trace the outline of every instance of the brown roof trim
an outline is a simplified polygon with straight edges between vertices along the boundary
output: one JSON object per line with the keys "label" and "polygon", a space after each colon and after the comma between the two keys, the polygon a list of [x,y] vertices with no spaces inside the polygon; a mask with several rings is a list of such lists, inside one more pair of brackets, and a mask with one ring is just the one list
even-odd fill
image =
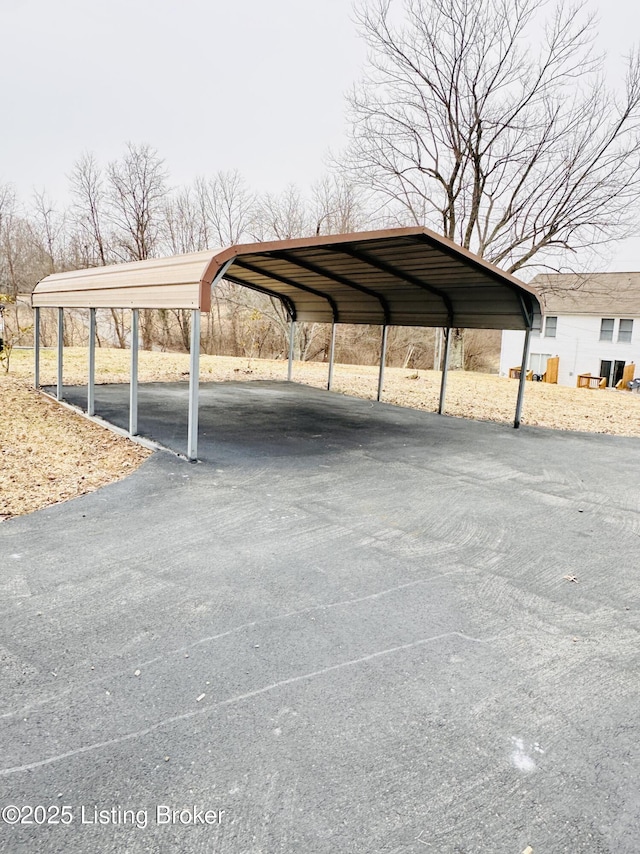
{"label": "brown roof trim", "polygon": [[229,259],[237,255],[256,253],[264,253],[299,248],[321,247],[327,245],[355,242],[363,242],[404,236],[421,238],[436,248],[441,249],[451,256],[464,258],[469,264],[486,273],[502,283],[508,282],[517,288],[526,290],[537,297],[535,290],[512,275],[496,267],[489,262],[450,240],[423,226],[406,227],[331,235],[326,235],[249,244],[236,244],[223,250],[212,259],[212,263],[205,273],[204,279],[212,281],[216,270]]}
{"label": "brown roof trim", "polygon": [[450,325],[475,328],[527,328],[539,306],[537,290],[428,229],[416,226],[410,227],[242,244],[166,258],[50,275],[37,285],[32,298],[32,305],[56,307],[177,308],[210,311],[212,284],[221,274],[255,290],[279,297],[291,315],[302,321],[434,326]]}

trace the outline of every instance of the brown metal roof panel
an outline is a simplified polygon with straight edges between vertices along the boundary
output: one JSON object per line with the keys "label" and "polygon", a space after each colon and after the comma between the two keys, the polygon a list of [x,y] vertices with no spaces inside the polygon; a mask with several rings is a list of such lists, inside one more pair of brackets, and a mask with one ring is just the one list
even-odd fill
{"label": "brown metal roof panel", "polygon": [[[322,291],[328,293],[337,293],[345,290],[345,285],[333,279],[330,279],[316,275],[298,275],[296,270],[282,267],[268,271],[265,270],[259,277],[254,274],[253,280],[257,282],[263,281],[264,285],[271,281],[271,286],[276,287],[275,283],[278,282],[286,287],[294,287],[295,290],[299,286],[306,287]],[[242,268],[238,268],[238,275],[247,279],[250,277],[242,272]],[[286,283],[296,281],[296,286]],[[283,283],[283,279],[288,281]]]}
{"label": "brown metal roof panel", "polygon": [[[346,310],[340,314],[340,323],[359,325],[370,325],[381,326],[384,322],[384,316],[381,310],[377,311],[364,309],[359,309],[355,310]],[[331,317],[325,320],[323,320],[315,316],[305,315],[301,313],[299,319],[306,322],[331,322]]]}
{"label": "brown metal roof panel", "polygon": [[[424,284],[443,292],[450,292],[454,295],[457,291],[471,287],[477,290],[495,289],[495,282],[479,282],[473,277],[466,275],[460,275],[450,276],[437,274],[439,275],[424,276],[419,278]],[[504,289],[503,293],[510,293],[509,289]]]}
{"label": "brown metal roof panel", "polygon": [[438,295],[428,290],[415,286],[407,286],[401,283],[390,282],[375,287],[376,292],[386,297],[395,304],[415,303],[417,307],[422,307],[426,309],[430,306],[436,308],[440,308],[443,303],[442,298]]}
{"label": "brown metal roof panel", "polygon": [[497,279],[504,283],[526,291],[536,297],[535,288],[521,282],[514,277],[500,270],[489,263],[445,238],[423,227],[411,227],[372,232],[364,232],[280,241],[270,243],[238,245],[225,250],[212,259],[212,268],[207,275],[211,278],[217,268],[230,258],[253,253],[281,252],[304,247],[333,246],[350,243],[370,247],[382,241],[396,241],[421,243],[429,248],[438,250],[440,254],[447,256],[484,272],[487,277]]}
{"label": "brown metal roof panel", "polygon": [[392,325],[400,327],[440,328],[446,328],[448,324],[447,318],[444,314],[439,317],[432,315],[417,315],[414,313],[398,314],[394,320]]}
{"label": "brown metal roof panel", "polygon": [[[300,276],[302,289],[283,283],[278,279],[264,275],[257,275],[234,265],[232,269],[231,278],[236,277],[244,282],[250,283],[257,287],[262,287],[276,293],[284,294],[296,302],[302,299],[304,295],[316,301],[324,308],[330,300],[341,306],[366,306],[372,303],[377,306],[378,301],[373,297],[335,282],[314,281],[313,285],[309,283],[307,278],[304,282]],[[306,286],[321,292],[316,295],[304,290]]]}
{"label": "brown metal roof panel", "polygon": [[[327,309],[323,311],[316,309],[306,311],[302,307],[297,307],[296,316],[296,322],[321,323],[329,324],[333,322],[333,316],[331,310]],[[370,323],[378,323],[374,320],[371,320]],[[347,323],[352,321],[343,321]]]}
{"label": "brown metal roof panel", "polygon": [[498,313],[509,313],[521,310],[522,302],[520,294],[488,287],[483,288],[464,286],[457,288],[449,288],[448,292],[457,311],[472,311],[482,306]]}
{"label": "brown metal roof panel", "polygon": [[[33,305],[62,305],[209,308],[210,283],[228,261],[237,260],[230,271],[238,271],[239,280],[248,275],[241,262],[254,264],[254,271],[247,285],[284,299],[292,309],[294,301],[301,317],[316,320],[339,316],[339,320],[364,323],[396,322],[410,314],[414,325],[442,323],[444,305],[448,311],[448,319],[459,325],[483,325],[500,322],[520,328],[525,324],[519,305],[521,296],[529,306],[538,306],[535,290],[428,230],[419,227],[237,246],[170,258],[69,273],[47,278],[35,288]],[[428,288],[436,288],[438,294],[430,294]],[[456,319],[450,314],[454,303]]]}
{"label": "brown metal roof panel", "polygon": [[[326,283],[336,281],[334,277],[342,272],[336,265],[330,265],[317,258],[311,259],[300,256],[296,258],[261,258],[252,260],[252,264],[266,275],[273,274],[290,278],[294,277],[301,282],[312,284],[317,281]],[[305,267],[305,263],[312,265],[317,269],[312,270]]]}

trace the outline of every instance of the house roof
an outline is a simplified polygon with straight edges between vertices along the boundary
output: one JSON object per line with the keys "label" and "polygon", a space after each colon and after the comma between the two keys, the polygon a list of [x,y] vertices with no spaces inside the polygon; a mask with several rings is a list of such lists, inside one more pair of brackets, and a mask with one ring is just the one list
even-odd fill
{"label": "house roof", "polygon": [[614,272],[610,273],[568,274],[539,274],[530,282],[539,294],[545,315],[582,315],[604,317],[618,317],[629,318],[640,317],[640,272]]}
{"label": "house roof", "polygon": [[34,288],[33,306],[71,307],[170,308],[210,310],[211,285],[221,273],[227,280],[280,299],[293,319],[302,321],[421,326],[444,326],[524,329],[540,308],[535,289],[424,227],[416,227],[231,246],[192,254],[57,274],[45,278]]}

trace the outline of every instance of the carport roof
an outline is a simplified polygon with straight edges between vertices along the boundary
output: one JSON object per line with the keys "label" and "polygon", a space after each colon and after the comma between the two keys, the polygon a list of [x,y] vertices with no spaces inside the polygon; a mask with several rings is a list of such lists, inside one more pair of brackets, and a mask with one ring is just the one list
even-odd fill
{"label": "carport roof", "polygon": [[34,307],[137,308],[210,309],[211,285],[221,278],[277,298],[284,303],[292,319],[300,321],[413,326],[452,326],[470,328],[527,328],[540,308],[535,289],[424,227],[407,228],[238,245],[172,257],[60,273],[46,277],[35,288],[32,299]]}

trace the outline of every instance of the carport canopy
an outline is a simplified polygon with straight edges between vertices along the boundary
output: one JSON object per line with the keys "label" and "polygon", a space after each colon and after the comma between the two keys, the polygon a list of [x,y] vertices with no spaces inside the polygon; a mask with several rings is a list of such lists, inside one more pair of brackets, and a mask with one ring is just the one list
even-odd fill
{"label": "carport canopy", "polygon": [[210,310],[211,285],[219,279],[222,269],[227,280],[281,299],[293,320],[307,322],[474,328],[526,329],[540,306],[534,289],[446,239],[422,227],[416,227],[239,245],[176,256],[53,274],[42,280],[33,291],[33,307],[168,308]]}
{"label": "carport canopy", "polygon": [[[387,330],[389,325],[459,328],[524,329],[529,333],[541,308],[535,289],[425,227],[404,228],[239,245],[176,256],[52,274],[37,284],[32,296],[38,332],[40,307],[59,308],[58,394],[61,398],[62,372],[62,310],[67,307],[92,309],[92,332],[95,328],[95,308],[127,308],[133,310],[132,352],[137,350],[138,309],[180,309],[193,311],[190,422],[197,419],[197,384],[194,392],[195,350],[199,350],[199,316],[210,309],[212,287],[223,279],[281,300],[292,322],[324,323],[375,324],[384,327],[379,389],[381,393]],[[519,425],[524,383],[520,381],[515,426]],[[195,436],[190,426],[189,457],[194,456]],[[527,333],[522,365],[526,362],[529,337]],[[132,358],[132,385],[138,361]],[[445,365],[451,336],[446,334]],[[445,368],[439,412],[443,407]],[[38,351],[36,346],[36,382],[38,386]],[[93,381],[90,356],[90,386]]]}

